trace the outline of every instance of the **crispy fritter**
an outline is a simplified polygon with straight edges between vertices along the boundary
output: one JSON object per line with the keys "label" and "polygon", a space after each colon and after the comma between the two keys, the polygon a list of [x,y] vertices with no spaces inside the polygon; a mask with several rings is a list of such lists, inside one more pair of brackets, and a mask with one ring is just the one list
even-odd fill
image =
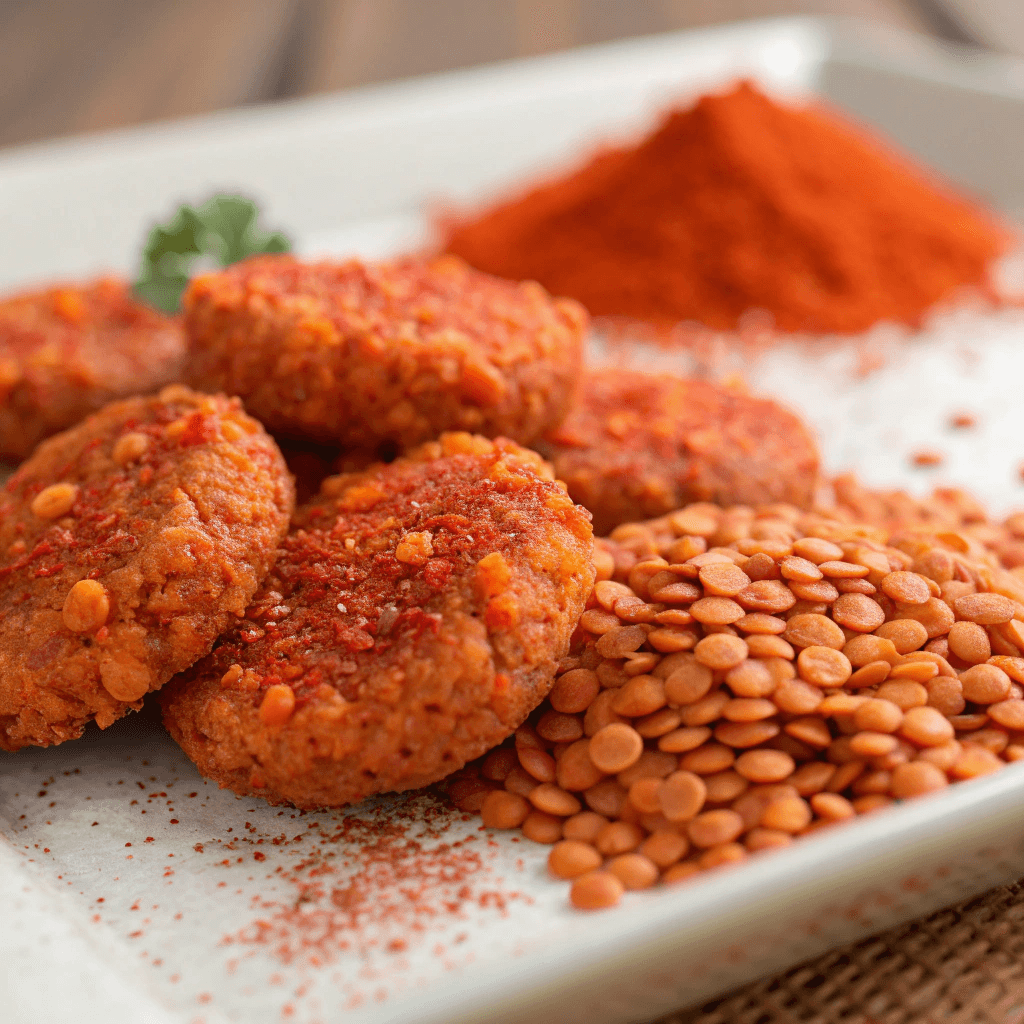
{"label": "crispy fritter", "polygon": [[44,290],[18,294],[0,301],[0,460],[18,461],[27,457],[42,439],[69,427],[116,398],[148,393],[180,379],[187,347],[179,318],[168,317],[135,298],[127,282],[109,277],[84,283],[61,285]]}
{"label": "crispy fritter", "polygon": [[770,400],[756,398],[709,382],[615,368],[588,371],[584,376],[580,399],[561,426],[548,434],[537,449],[552,461],[557,477],[567,483],[570,496],[593,513],[595,533],[602,536],[621,523],[655,517],[694,501],[711,501],[722,505],[785,502],[807,509],[813,502],[820,460],[813,436],[797,416]]}
{"label": "crispy fritter", "polygon": [[169,686],[161,696],[167,728],[204,774],[236,792],[309,808],[347,804],[376,793],[420,787],[446,776],[508,736],[547,694],[593,585],[592,532],[587,512],[572,503],[541,458],[511,442],[449,433],[391,464],[330,478],[315,501],[299,511],[271,573],[241,622],[228,631],[209,656]]}
{"label": "crispy fritter", "polygon": [[367,265],[359,261],[305,264],[287,255],[257,257],[193,281],[183,299],[190,346],[190,381],[195,387],[241,395],[249,412],[276,434],[348,448],[372,448],[389,441],[404,450],[448,430],[465,430],[530,443],[563,419],[574,394],[581,363],[586,314],[574,301],[552,299],[538,284],[507,281],[483,275],[451,257]]}
{"label": "crispy fritter", "polygon": [[0,747],[11,750],[27,745],[49,745],[78,737],[91,719],[103,728],[141,704],[141,698],[208,652],[217,636],[243,613],[270,566],[294,505],[291,480],[276,445],[233,399],[205,396],[174,385],[153,396],[116,402],[67,431],[44,442],[0,490]]}

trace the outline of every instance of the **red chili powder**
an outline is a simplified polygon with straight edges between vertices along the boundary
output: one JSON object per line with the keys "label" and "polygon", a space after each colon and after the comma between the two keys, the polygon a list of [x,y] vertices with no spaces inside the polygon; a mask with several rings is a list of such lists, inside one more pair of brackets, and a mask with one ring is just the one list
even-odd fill
{"label": "red chili powder", "polygon": [[[399,799],[384,813],[364,817],[353,814],[334,820],[314,820],[304,834],[272,839],[273,845],[301,844],[305,854],[299,861],[277,868],[274,874],[287,885],[287,894],[275,899],[255,898],[262,915],[224,943],[265,946],[283,963],[302,962],[316,967],[334,960],[340,952],[355,951],[363,955],[375,947],[394,953],[404,951],[415,935],[425,933],[431,922],[462,919],[473,909],[492,909],[503,915],[509,902],[529,900],[524,894],[504,888],[488,867],[495,843],[481,834],[451,841],[448,830],[455,821],[470,818],[452,809],[450,803],[427,790]],[[267,860],[261,850],[253,855],[258,862]]]}
{"label": "red chili powder", "polygon": [[990,216],[878,138],[822,106],[795,107],[776,103],[746,83],[725,94],[704,96],[690,109],[673,111],[639,145],[604,150],[579,169],[494,205],[475,218],[441,224],[447,249],[485,272],[516,279],[534,278],[555,294],[578,298],[593,315],[646,321],[664,328],[691,320],[717,330],[735,331],[747,310],[767,310],[781,331],[858,333],[885,319],[917,326],[928,309],[964,286],[977,286],[994,299],[988,276],[991,263],[1009,246],[1009,234]]}

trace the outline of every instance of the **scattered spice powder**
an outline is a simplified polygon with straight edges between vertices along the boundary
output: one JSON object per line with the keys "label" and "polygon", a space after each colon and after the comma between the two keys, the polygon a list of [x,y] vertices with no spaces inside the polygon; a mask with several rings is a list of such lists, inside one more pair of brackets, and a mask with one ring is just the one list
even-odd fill
{"label": "scattered spice powder", "polygon": [[634,146],[605,150],[573,172],[503,201],[470,220],[451,217],[441,225],[447,249],[483,271],[514,279],[535,278],[553,293],[577,298],[596,316],[629,318],[668,327],[691,320],[718,330],[734,331],[750,309],[769,311],[779,331],[858,333],[885,319],[917,326],[928,309],[964,286],[977,286],[994,298],[989,282],[990,264],[1008,248],[1009,236],[989,215],[868,132],[822,106],[795,107],[774,102],[748,83],[725,94],[704,96],[692,108],[671,112],[651,135]]}
{"label": "scattered spice powder", "polygon": [[911,459],[912,464],[919,468],[928,468],[940,465],[944,462],[944,455],[939,451],[932,449],[920,449],[912,454]]}
{"label": "scattered spice powder", "polygon": [[582,910],[615,905],[625,890],[679,882],[856,816],[998,770],[1007,762],[1024,759],[1024,580],[999,568],[983,547],[976,561],[963,553],[970,545],[959,535],[911,531],[892,537],[878,527],[842,523],[779,504],[750,508],[694,504],[657,520],[620,525],[597,551],[598,580],[571,655],[563,660],[551,695],[509,743],[453,778],[449,790],[457,807],[478,813],[489,828],[519,828],[526,837],[552,846],[548,867],[556,877],[572,880],[571,903]]}
{"label": "scattered spice powder", "polygon": [[[427,790],[386,799],[360,813],[325,820],[313,819],[306,834],[273,838],[273,846],[309,841],[309,852],[295,863],[277,869],[272,876],[287,883],[288,897],[253,901],[261,915],[237,934],[225,937],[224,943],[266,947],[283,963],[303,962],[315,967],[335,960],[340,952],[353,951],[365,956],[373,947],[395,952],[404,951],[412,937],[425,932],[430,921],[465,919],[471,910],[488,909],[503,915],[512,901],[530,901],[530,897],[505,886],[489,867],[492,841],[478,834],[451,841],[449,828],[460,817],[440,795]],[[262,850],[253,853],[255,861],[266,861]]]}
{"label": "scattered spice powder", "polygon": [[951,416],[950,421],[950,426],[956,429],[970,429],[977,425],[977,419],[973,414],[966,412],[960,412]]}

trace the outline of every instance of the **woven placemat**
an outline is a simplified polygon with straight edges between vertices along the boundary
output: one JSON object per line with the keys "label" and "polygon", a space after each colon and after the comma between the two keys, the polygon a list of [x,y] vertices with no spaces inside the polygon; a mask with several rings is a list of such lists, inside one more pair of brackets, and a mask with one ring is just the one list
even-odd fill
{"label": "woven placemat", "polygon": [[771,978],[755,982],[701,1006],[663,1018],[655,1024],[940,1024],[1021,1024],[1024,1020],[1024,880],[867,939],[835,950]]}

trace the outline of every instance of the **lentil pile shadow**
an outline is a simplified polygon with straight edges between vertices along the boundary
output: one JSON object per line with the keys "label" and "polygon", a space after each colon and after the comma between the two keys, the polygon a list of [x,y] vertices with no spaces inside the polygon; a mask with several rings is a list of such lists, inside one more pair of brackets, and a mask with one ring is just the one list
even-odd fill
{"label": "lentil pile shadow", "polygon": [[151,391],[180,379],[187,348],[180,320],[166,316],[135,298],[127,282],[108,277],[82,284],[64,285],[13,295],[0,301],[0,460],[19,461],[27,457],[41,440],[74,424],[114,399]]}
{"label": "lentil pile shadow", "polygon": [[166,727],[204,774],[236,792],[307,808],[343,805],[377,793],[421,787],[448,775],[506,738],[547,695],[594,582],[590,514],[573,504],[541,458],[511,442],[451,433],[390,464],[327,479],[319,497],[297,512],[292,531],[281,545],[276,565],[241,622],[226,633],[210,656],[168,688],[162,698]]}
{"label": "lentil pile shadow", "polygon": [[879,528],[839,522],[783,505],[727,508],[697,503],[658,520],[621,525],[597,550],[598,580],[571,654],[563,660],[550,697],[513,738],[452,780],[449,791],[460,810],[480,810],[485,826],[520,829],[531,840],[552,844],[548,867],[558,877],[572,880],[571,901],[580,909],[614,905],[625,890],[677,882],[868,812],[997,770],[1024,757],[1024,580],[996,566],[971,538],[949,531],[940,538],[919,530],[891,536]]}
{"label": "lentil pile shadow", "polygon": [[818,478],[819,460],[816,443],[806,425],[795,415],[776,403],[705,381],[610,367],[584,373],[580,396],[563,423],[547,435],[538,448],[553,464],[557,477],[567,483],[570,496],[593,513],[595,533],[604,534],[625,521],[657,517],[694,501],[711,501],[725,505],[784,501],[806,509],[812,505]]}
{"label": "lentil pile shadow", "polygon": [[141,703],[142,697],[208,652],[217,636],[243,612],[269,569],[277,543],[285,533],[294,502],[291,481],[277,447],[235,399],[198,394],[180,386],[168,386],[159,395],[116,402],[40,446],[0,490],[0,749],[53,744],[79,737],[89,720],[104,728]]}
{"label": "lentil pile shadow", "polygon": [[305,264],[289,256],[264,256],[246,260],[222,272],[195,278],[183,298],[191,356],[188,368],[192,384],[240,395],[249,411],[275,433],[300,439],[369,450],[384,442],[403,449],[434,438],[444,430],[463,430],[530,443],[564,418],[578,383],[586,312],[572,300],[553,299],[537,283],[501,280],[478,272],[454,257],[375,264],[358,262]]}

